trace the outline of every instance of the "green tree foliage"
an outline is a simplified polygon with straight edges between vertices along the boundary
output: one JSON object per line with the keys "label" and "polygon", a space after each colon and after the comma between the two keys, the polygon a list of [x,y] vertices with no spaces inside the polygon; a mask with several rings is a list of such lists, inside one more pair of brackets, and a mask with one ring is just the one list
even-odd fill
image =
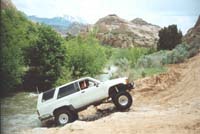
{"label": "green tree foliage", "polygon": [[98,41],[95,37],[95,31],[91,32],[87,37],[83,38],[79,36],[77,37],[70,37],[65,40],[51,28],[47,26],[33,23],[27,20],[24,14],[20,12],[13,8],[1,10],[1,32],[0,67],[0,84],[1,92],[8,91],[10,90],[11,92],[19,86],[21,87],[17,89],[33,90],[35,91],[37,87],[40,91],[49,89],[49,88],[65,83],[69,80],[88,75],[93,76],[100,73],[105,64],[107,60],[112,54],[111,49],[101,46]]}
{"label": "green tree foliage", "polygon": [[161,67],[166,64],[174,64],[183,62],[190,57],[191,57],[195,55],[199,52],[200,46],[195,44],[194,45],[182,44],[178,44],[174,49],[170,51],[168,50],[163,50],[147,55],[144,56],[138,59],[136,66],[138,68],[154,68]]}
{"label": "green tree foliage", "polygon": [[75,36],[69,33],[67,33],[65,39],[67,41],[71,40],[71,39],[75,38]]}
{"label": "green tree foliage", "polygon": [[1,35],[0,56],[0,84],[1,92],[4,93],[14,89],[22,82],[22,76],[23,76],[25,72],[24,53],[23,49],[29,44],[29,38],[27,34],[27,27],[31,26],[32,24],[28,21],[27,20],[23,13],[19,12],[12,8],[7,8],[9,9],[5,9],[1,10],[1,19],[0,23],[1,27]]}
{"label": "green tree foliage", "polygon": [[72,74],[73,77],[76,78],[88,75],[93,76],[100,73],[106,62],[106,49],[101,46],[92,33],[89,36],[84,39],[79,36],[77,38],[70,40],[65,44],[67,49],[66,48],[67,63],[67,67],[71,70]]}
{"label": "green tree foliage", "polygon": [[124,66],[125,68],[124,63],[124,61],[128,61],[128,63],[132,66],[130,67],[134,67],[138,59],[143,56],[147,54],[152,53],[152,49],[142,48],[126,48],[122,49],[119,49],[115,52],[113,57],[114,57],[115,64],[119,66]]}
{"label": "green tree foliage", "polygon": [[25,88],[32,89],[32,90],[38,88],[41,92],[41,90],[45,90],[51,88],[54,83],[56,82],[62,71],[62,66],[64,65],[65,59],[65,50],[63,46],[62,47],[63,41],[63,39],[53,30],[49,26],[41,25],[39,26],[38,27],[38,35],[37,39],[33,43],[27,50],[27,54],[29,61],[29,71],[25,77],[25,82],[24,84]]}
{"label": "green tree foliage", "polygon": [[175,48],[175,46],[181,43],[182,36],[182,32],[179,30],[178,32],[177,27],[176,25],[170,25],[167,27],[165,27],[159,31],[159,41],[157,46],[158,50],[173,50],[171,49]]}

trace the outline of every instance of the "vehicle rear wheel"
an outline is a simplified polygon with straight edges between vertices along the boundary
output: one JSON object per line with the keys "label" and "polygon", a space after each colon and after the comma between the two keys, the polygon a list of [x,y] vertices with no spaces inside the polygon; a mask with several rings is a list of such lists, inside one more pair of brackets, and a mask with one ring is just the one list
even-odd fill
{"label": "vehicle rear wheel", "polygon": [[73,114],[69,111],[64,109],[60,109],[62,110],[57,111],[55,116],[55,120],[58,126],[59,125],[64,125],[73,121]]}
{"label": "vehicle rear wheel", "polygon": [[127,92],[121,92],[117,93],[115,97],[114,96],[113,101],[117,109],[122,111],[127,109],[130,108],[131,104],[132,106],[132,99],[131,95]]}

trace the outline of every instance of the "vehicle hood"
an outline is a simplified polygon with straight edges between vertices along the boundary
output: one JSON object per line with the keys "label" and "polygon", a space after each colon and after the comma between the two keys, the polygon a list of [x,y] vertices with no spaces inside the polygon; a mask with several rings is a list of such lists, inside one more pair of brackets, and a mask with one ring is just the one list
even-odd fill
{"label": "vehicle hood", "polygon": [[122,83],[122,84],[126,84],[126,79],[129,79],[127,77],[124,77],[120,78],[109,80],[102,83],[110,86]]}

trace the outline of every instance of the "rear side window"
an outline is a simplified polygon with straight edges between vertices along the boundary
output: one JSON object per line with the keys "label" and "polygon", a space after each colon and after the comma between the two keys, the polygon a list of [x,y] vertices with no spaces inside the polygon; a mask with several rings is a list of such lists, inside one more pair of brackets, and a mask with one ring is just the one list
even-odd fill
{"label": "rear side window", "polygon": [[53,98],[55,90],[56,89],[51,89],[51,90],[44,92],[42,98],[42,102],[46,101]]}
{"label": "rear side window", "polygon": [[59,89],[58,96],[58,98],[61,98],[76,92],[78,91],[78,88],[75,87],[74,84],[70,84],[70,85],[65,86]]}

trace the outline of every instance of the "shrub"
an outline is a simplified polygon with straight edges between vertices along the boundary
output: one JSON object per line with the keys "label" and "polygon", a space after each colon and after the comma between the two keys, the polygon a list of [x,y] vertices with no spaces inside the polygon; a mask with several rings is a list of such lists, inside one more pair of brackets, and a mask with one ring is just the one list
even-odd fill
{"label": "shrub", "polygon": [[164,50],[148,55],[146,55],[140,58],[139,59],[136,65],[138,67],[145,67],[143,68],[156,67],[163,66],[165,64],[169,64],[180,63],[182,62],[193,55],[195,55],[199,50],[199,46],[197,45],[196,47],[194,46],[189,45],[185,44],[179,44],[171,51],[166,51],[168,50],[162,51]]}
{"label": "shrub", "polygon": [[67,61],[66,68],[68,68],[70,69],[72,73],[72,77],[77,78],[88,75],[93,76],[100,73],[106,62],[106,52],[105,48],[102,47],[96,39],[89,36],[85,39],[78,37],[65,43],[66,49],[66,55]]}
{"label": "shrub", "polygon": [[131,67],[134,67],[137,61],[140,57],[149,53],[149,52],[153,52],[151,51],[153,50],[149,51],[151,49],[143,48],[126,48],[122,49],[118,49],[117,52],[115,52],[113,56],[114,58],[114,62],[115,64],[119,64],[119,60],[121,59],[125,59],[128,60],[129,63]]}
{"label": "shrub", "polygon": [[182,36],[182,32],[177,30],[177,26],[175,25],[170,25],[167,27],[165,27],[159,31],[159,40],[157,45],[157,49],[160,50],[173,50],[171,49],[175,48],[175,46],[181,43]]}
{"label": "shrub", "polygon": [[199,52],[200,46],[199,44],[188,45],[186,44],[179,44],[172,50],[171,51],[167,50],[162,50],[148,55],[144,55],[140,57],[134,67],[130,66],[130,63],[128,59],[124,58],[122,58],[115,62],[119,67],[119,69],[114,75],[114,77],[128,76],[131,80],[147,76],[160,73],[166,71],[166,68],[162,65],[167,64],[179,63],[184,61],[188,58],[192,56],[193,56]]}
{"label": "shrub", "polygon": [[138,60],[138,61],[136,65],[136,67],[141,68],[139,67],[148,68],[155,67],[159,67],[163,65],[163,58],[164,60],[167,56],[167,51],[158,51],[158,52],[148,55],[146,55],[142,57],[139,59]]}
{"label": "shrub", "polygon": [[172,50],[172,51],[167,54],[167,57],[163,58],[163,64],[167,64],[180,63],[182,62],[189,57],[189,51],[188,51],[190,47],[189,45],[185,44],[180,44],[176,46],[176,48]]}

